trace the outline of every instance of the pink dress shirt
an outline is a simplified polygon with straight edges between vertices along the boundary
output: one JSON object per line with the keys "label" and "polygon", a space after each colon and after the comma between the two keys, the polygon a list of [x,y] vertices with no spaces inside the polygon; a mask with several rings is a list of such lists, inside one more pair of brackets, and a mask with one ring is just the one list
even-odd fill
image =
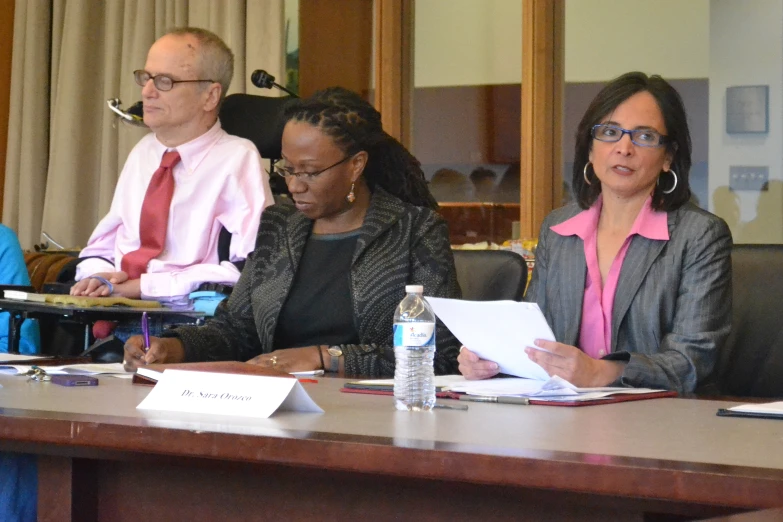
{"label": "pink dress shirt", "polygon": [[602,195],[590,208],[570,219],[551,228],[551,230],[562,236],[576,235],[583,240],[587,271],[585,282],[579,340],[579,347],[589,356],[599,359],[611,352],[612,313],[615,295],[622,265],[633,236],[637,234],[653,240],[669,240],[667,213],[654,211],[651,206],[651,196],[646,200],[623,244],[613,260],[604,286],[602,282],[597,253],[597,227],[602,205]]}
{"label": "pink dress shirt", "polygon": [[[218,239],[222,226],[231,232],[230,257],[231,262],[243,260],[254,247],[262,210],[273,202],[267,175],[262,168],[260,155],[251,141],[225,133],[218,121],[209,131],[195,139],[176,148],[182,159],[173,169],[176,186],[171,203],[165,248],[159,256],[149,262],[147,272],[140,277],[142,298],[158,300],[167,304],[181,306],[187,303],[187,295],[204,282],[232,284],[238,280],[239,272],[232,263],[218,260]],[[99,272],[120,271],[122,256],[139,248],[139,223],[142,204],[149,182],[167,148],[151,133],[140,140],[129,155],[117,184],[109,213],[98,224],[79,257],[98,256],[81,262],[77,267],[76,281]]]}

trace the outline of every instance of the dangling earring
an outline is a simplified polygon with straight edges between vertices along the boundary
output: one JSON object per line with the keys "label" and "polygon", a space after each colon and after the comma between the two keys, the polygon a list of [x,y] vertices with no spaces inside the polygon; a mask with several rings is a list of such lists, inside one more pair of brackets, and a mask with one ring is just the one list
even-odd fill
{"label": "dangling earring", "polygon": [[[670,172],[674,178],[674,182],[672,186],[669,190],[663,190],[662,193],[667,195],[672,193],[676,188],[678,183],[678,179],[677,175],[675,171],[670,169],[670,170],[666,172]],[[658,179],[658,185],[660,181],[660,175]]]}
{"label": "dangling earring", "polygon": [[585,182],[589,185],[591,185],[591,183],[588,178],[587,170],[589,165],[591,165],[591,162],[588,162],[584,167],[583,171],[583,175]]}
{"label": "dangling earring", "polygon": [[354,187],[355,183],[352,183],[350,191],[346,197],[347,203],[352,204],[355,200]]}

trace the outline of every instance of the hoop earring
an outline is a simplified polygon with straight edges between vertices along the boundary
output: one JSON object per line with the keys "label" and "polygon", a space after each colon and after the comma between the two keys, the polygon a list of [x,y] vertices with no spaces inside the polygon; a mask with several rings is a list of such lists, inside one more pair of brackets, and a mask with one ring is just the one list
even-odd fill
{"label": "hoop earring", "polygon": [[355,183],[352,183],[350,191],[346,197],[346,201],[350,204],[352,204],[355,200],[354,187]]}
{"label": "hoop earring", "polygon": [[590,187],[591,183],[588,178],[587,171],[589,165],[591,165],[591,162],[589,162],[585,164],[583,171],[583,176],[586,183],[587,183]]}
{"label": "hoop earring", "polygon": [[[667,195],[672,193],[676,188],[678,183],[678,179],[677,175],[675,171],[670,169],[668,172],[670,172],[674,178],[674,183],[672,187],[668,190],[662,190],[662,193]],[[660,179],[660,177],[659,176],[658,183]]]}

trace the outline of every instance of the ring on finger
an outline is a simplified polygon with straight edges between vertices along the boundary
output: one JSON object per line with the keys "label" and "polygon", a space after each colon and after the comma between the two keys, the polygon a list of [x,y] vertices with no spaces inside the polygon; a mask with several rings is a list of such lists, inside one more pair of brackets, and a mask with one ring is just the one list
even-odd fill
{"label": "ring on finger", "polygon": [[276,356],[272,356],[270,360],[273,367],[276,366],[277,362],[277,358]]}

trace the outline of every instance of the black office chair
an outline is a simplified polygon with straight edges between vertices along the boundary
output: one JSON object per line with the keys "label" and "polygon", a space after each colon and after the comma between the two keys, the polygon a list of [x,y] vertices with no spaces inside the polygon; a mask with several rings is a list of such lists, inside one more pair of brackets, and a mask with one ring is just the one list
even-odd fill
{"label": "black office chair", "polygon": [[[283,127],[283,113],[286,107],[292,102],[293,98],[289,96],[277,98],[237,93],[226,97],[220,110],[220,119],[223,129],[230,134],[245,138],[253,142],[262,157],[271,161],[273,166],[275,162],[281,158],[281,143]],[[289,194],[284,179],[277,176],[271,176],[269,182],[274,195]]]}
{"label": "black office chair", "polygon": [[453,250],[458,282],[462,290],[463,299],[476,301],[509,300],[520,301],[523,297],[527,281],[527,266],[523,257],[513,252],[500,250]]}
{"label": "black office chair", "polygon": [[734,245],[732,252],[732,283],[733,287],[732,314],[732,329],[725,345],[719,354],[718,363],[711,381],[696,393],[765,398],[783,397],[783,320],[783,278],[779,277],[783,269],[783,245],[745,245]]}

